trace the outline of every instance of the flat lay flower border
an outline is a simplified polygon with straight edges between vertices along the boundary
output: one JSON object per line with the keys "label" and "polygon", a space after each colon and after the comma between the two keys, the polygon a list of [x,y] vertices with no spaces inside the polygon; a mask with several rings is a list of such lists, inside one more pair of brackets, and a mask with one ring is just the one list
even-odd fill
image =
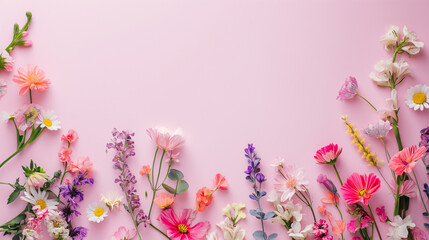
{"label": "flat lay flower border", "polygon": [[[119,185],[121,192],[103,193],[99,201],[83,206],[84,195],[96,180],[92,175],[93,164],[88,156],[72,157],[74,143],[79,139],[79,133],[71,128],[58,139],[64,144],[58,152],[58,159],[64,167],[50,174],[30,158],[14,183],[0,182],[0,186],[10,186],[11,193],[6,200],[8,204],[21,199],[27,204],[18,215],[0,226],[0,232],[15,239],[39,239],[48,236],[54,239],[86,239],[89,229],[84,226],[75,226],[74,220],[82,215],[83,210],[89,222],[101,223],[112,212],[122,212],[131,218],[133,226],[120,226],[111,238],[117,240],[143,239],[142,231],[157,231],[161,238],[180,240],[184,239],[239,240],[253,238],[257,240],[272,240],[278,238],[278,232],[266,232],[266,224],[276,224],[281,226],[277,231],[285,231],[291,239],[318,239],[322,240],[345,239],[344,234],[346,230],[354,235],[353,239],[428,239],[422,228],[429,228],[429,223],[416,223],[407,212],[410,207],[422,209],[423,216],[429,216],[426,202],[429,198],[429,185],[423,182],[424,176],[417,176],[415,167],[425,167],[429,172],[429,127],[421,129],[421,141],[407,147],[401,138],[400,112],[397,87],[411,74],[406,58],[418,54],[424,45],[407,26],[400,27],[392,25],[380,41],[392,58],[377,63],[369,77],[380,89],[390,92],[385,106],[377,107],[367,98],[360,94],[357,79],[351,76],[347,77],[338,94],[337,99],[345,102],[358,97],[366,102],[380,120],[359,131],[346,115],[341,117],[347,133],[372,172],[368,174],[354,173],[345,177],[335,163],[341,160],[342,147],[332,142],[315,151],[314,162],[318,165],[331,165],[335,173],[334,177],[320,174],[317,181],[325,190],[321,205],[316,205],[303,170],[297,166],[288,164],[279,156],[268,164],[275,172],[275,179],[268,179],[262,171],[264,163],[253,144],[246,144],[243,161],[248,163],[247,169],[243,169],[243,180],[248,182],[252,207],[241,202],[228,204],[221,212],[225,219],[216,225],[220,231],[209,232],[211,223],[203,218],[205,209],[210,206],[217,191],[226,191],[231,183],[220,173],[213,173],[213,181],[196,191],[194,207],[182,209],[175,208],[176,195],[187,193],[190,185],[178,165],[181,150],[186,146],[180,129],[172,131],[164,127],[148,128],[146,133],[156,147],[152,162],[142,163],[139,172],[129,168],[129,163],[135,155],[135,132],[113,128],[111,140],[106,140],[106,149],[117,175],[111,180]],[[48,90],[51,83],[44,71],[35,65],[29,65],[27,69],[20,67],[12,79],[21,89],[18,94],[30,101],[12,113],[1,112],[0,120],[16,130],[16,147],[7,158],[0,160],[0,168],[7,168],[11,161],[45,132],[62,130],[61,123],[55,113],[33,102],[32,91],[42,92]],[[14,24],[12,41],[0,54],[0,71],[13,71],[15,67],[14,60],[11,54],[16,47],[31,47],[34,43],[28,39],[32,14],[28,12],[24,27]],[[429,86],[418,84],[406,90],[405,96],[408,107],[415,111],[422,111],[429,108]],[[383,186],[393,193],[394,211],[388,214],[383,206],[371,206],[371,198]],[[380,141],[384,147],[384,153],[381,158],[366,144],[362,134]],[[261,228],[253,230],[241,228],[238,223],[249,215],[255,218],[247,220],[259,223]],[[393,150],[386,145],[387,134],[393,130],[397,148]],[[141,191],[149,195],[150,207],[143,210],[140,195]],[[149,183],[150,190],[135,188],[138,178]],[[0,79],[0,98],[7,93],[7,83]],[[388,224],[389,232],[383,236],[379,228],[379,224]],[[419,198],[421,205],[410,206],[409,198]],[[269,202],[272,208],[263,210],[261,202]],[[270,183],[275,189],[268,193],[263,188]],[[309,217],[302,213],[304,207],[312,211]],[[305,216],[313,224],[305,225],[301,224]],[[153,208],[162,209],[158,216],[154,216]],[[381,170],[385,166],[390,172],[386,177]]]}

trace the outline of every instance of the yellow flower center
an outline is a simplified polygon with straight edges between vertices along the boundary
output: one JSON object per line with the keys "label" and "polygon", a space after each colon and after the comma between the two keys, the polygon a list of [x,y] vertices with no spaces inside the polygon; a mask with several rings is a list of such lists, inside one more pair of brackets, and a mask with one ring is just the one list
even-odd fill
{"label": "yellow flower center", "polygon": [[367,194],[367,190],[365,189],[363,189],[359,191],[359,196],[361,197]]}
{"label": "yellow flower center", "polygon": [[36,203],[36,205],[39,205],[41,209],[42,210],[46,208],[47,206],[46,202],[42,199],[39,199]]}
{"label": "yellow flower center", "polygon": [[51,127],[52,125],[52,121],[49,119],[44,119],[43,122],[44,125],[48,127]]}
{"label": "yellow flower center", "polygon": [[188,227],[184,224],[179,224],[178,227],[179,232],[182,233],[187,233],[188,231]]}
{"label": "yellow flower center", "polygon": [[413,102],[416,104],[423,104],[425,101],[426,103],[427,97],[424,93],[418,92],[420,93],[415,93],[413,97]]}
{"label": "yellow flower center", "polygon": [[104,213],[104,209],[102,208],[97,208],[96,210],[95,208],[94,215],[97,217],[99,217],[103,215]]}

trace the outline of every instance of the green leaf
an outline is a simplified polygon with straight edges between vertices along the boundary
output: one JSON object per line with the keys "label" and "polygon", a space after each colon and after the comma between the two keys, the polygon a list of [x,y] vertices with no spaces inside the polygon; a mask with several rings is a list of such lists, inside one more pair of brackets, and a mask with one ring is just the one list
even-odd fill
{"label": "green leaf", "polygon": [[175,189],[171,187],[166,184],[162,184],[163,188],[168,192],[172,194],[175,194]]}
{"label": "green leaf", "polygon": [[187,191],[189,187],[189,184],[184,180],[180,180],[178,183],[177,190],[176,194],[180,194]]}
{"label": "green leaf", "polygon": [[20,194],[21,190],[19,189],[15,189],[10,195],[8,199],[7,205],[8,204],[9,204],[16,200],[17,198]]}
{"label": "green leaf", "polygon": [[172,181],[177,181],[183,179],[184,176],[182,172],[178,170],[174,169],[170,169],[169,173],[168,174],[169,179],[174,180]]}
{"label": "green leaf", "polygon": [[19,32],[19,25],[18,24],[14,24],[14,35],[13,35],[15,39],[16,36]]}

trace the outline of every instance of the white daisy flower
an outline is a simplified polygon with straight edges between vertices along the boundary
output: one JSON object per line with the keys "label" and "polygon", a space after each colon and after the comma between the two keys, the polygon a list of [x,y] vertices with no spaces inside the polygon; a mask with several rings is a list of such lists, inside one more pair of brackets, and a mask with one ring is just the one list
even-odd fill
{"label": "white daisy flower", "polygon": [[99,223],[100,222],[104,220],[104,218],[108,216],[107,214],[109,209],[108,208],[104,202],[92,202],[87,208],[87,212],[88,220],[91,221]]}
{"label": "white daisy flower", "polygon": [[61,129],[61,123],[57,118],[53,111],[41,111],[40,115],[38,117],[37,124],[41,124],[42,129],[43,128],[46,127],[47,129],[57,131],[55,130]]}
{"label": "white daisy flower", "polygon": [[423,112],[424,108],[429,108],[429,86],[419,84],[407,90],[406,99],[406,103],[409,107],[414,109],[415,110],[419,109]]}
{"label": "white daisy flower", "polygon": [[37,205],[39,206],[41,210],[46,209],[57,209],[58,202],[56,200],[52,199],[48,199],[48,193],[45,191],[40,190],[33,188],[35,187],[31,187],[30,186],[29,191],[30,192],[24,191],[24,196],[21,196],[21,199],[33,205]]}
{"label": "white daisy flower", "polygon": [[5,123],[10,119],[15,117],[15,115],[14,114],[10,114],[6,112],[0,112],[0,123]]}

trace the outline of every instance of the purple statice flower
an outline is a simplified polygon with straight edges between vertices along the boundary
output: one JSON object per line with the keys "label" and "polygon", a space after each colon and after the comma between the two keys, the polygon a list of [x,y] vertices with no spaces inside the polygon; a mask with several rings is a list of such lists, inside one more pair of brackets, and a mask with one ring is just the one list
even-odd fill
{"label": "purple statice flower", "polygon": [[252,199],[258,202],[258,208],[250,210],[249,213],[261,221],[262,230],[256,231],[253,233],[253,237],[257,240],[264,240],[268,239],[272,240],[276,238],[278,234],[274,233],[268,236],[264,230],[264,220],[266,220],[275,217],[274,212],[269,212],[265,213],[261,207],[260,199],[266,195],[266,191],[262,191],[262,183],[266,180],[265,176],[261,173],[260,164],[261,159],[257,157],[256,151],[255,153],[254,149],[253,144],[248,144],[248,146],[245,150],[245,156],[247,160],[248,164],[247,170],[243,172],[246,174],[246,180],[250,181],[253,185],[254,192],[248,196]]}
{"label": "purple statice flower", "polygon": [[313,228],[313,235],[315,236],[314,240],[333,240],[333,236],[329,235],[328,234],[328,227],[329,227],[326,221],[327,220],[320,219],[319,221],[314,223]]}
{"label": "purple statice flower", "polygon": [[88,229],[84,227],[76,227],[71,229],[69,235],[73,240],[80,240],[84,239],[87,235]]}
{"label": "purple statice flower", "polygon": [[[133,138],[134,134],[127,131],[119,131],[115,128],[112,132],[113,139],[106,145],[107,149],[113,149],[115,153],[112,160],[114,164],[114,168],[120,171],[119,177],[115,178],[114,182],[119,184],[123,192],[126,195],[127,203],[123,205],[127,212],[129,212],[134,222],[135,226],[137,226],[142,223],[146,227],[149,222],[147,216],[141,208],[140,199],[134,186],[137,182],[136,178],[130,171],[128,166],[127,161],[130,157],[135,156],[135,151]],[[137,232],[139,230],[136,228]]]}
{"label": "purple statice flower", "polygon": [[[427,159],[428,161],[429,155],[429,127],[425,128],[420,131],[421,136],[421,140],[419,144],[420,147],[426,147],[427,151],[423,159],[423,161],[428,169]],[[429,172],[428,173],[429,175]]]}

